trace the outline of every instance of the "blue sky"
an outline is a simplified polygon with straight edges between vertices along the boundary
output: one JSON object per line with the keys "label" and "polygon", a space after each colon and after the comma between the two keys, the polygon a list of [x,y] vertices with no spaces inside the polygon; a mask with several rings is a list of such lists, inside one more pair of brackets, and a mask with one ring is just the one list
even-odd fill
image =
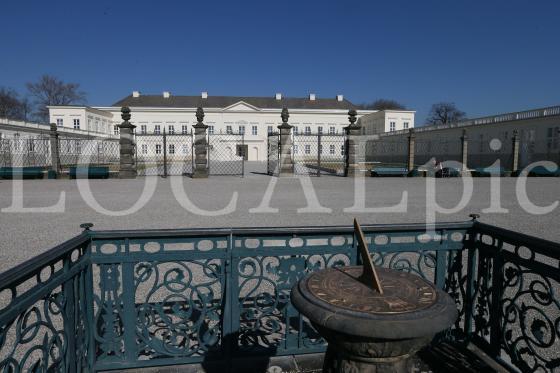
{"label": "blue sky", "polygon": [[356,104],[384,97],[395,99],[418,111],[417,125],[423,123],[432,103],[451,100],[472,117],[560,104],[560,1],[477,1],[422,0],[406,1],[199,1],[48,1],[4,0],[0,10],[0,86],[11,87],[24,94],[26,82],[35,80],[46,72],[67,81],[80,83],[91,105],[108,105],[136,90],[146,93],[160,93],[166,89],[175,94],[198,94],[203,90],[215,95],[273,95],[277,91],[289,96],[305,96],[312,91],[320,97],[333,97],[340,92]]}

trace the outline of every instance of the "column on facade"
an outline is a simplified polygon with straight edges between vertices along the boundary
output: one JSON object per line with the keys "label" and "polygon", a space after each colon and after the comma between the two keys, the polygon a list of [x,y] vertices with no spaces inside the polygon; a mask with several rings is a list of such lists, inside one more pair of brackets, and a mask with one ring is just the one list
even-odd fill
{"label": "column on facade", "polygon": [[126,107],[122,107],[121,110],[123,122],[119,125],[120,141],[119,139],[120,151],[120,161],[119,178],[124,179],[136,178],[137,172],[134,156],[134,130],[137,126],[130,124],[131,114],[130,108]]}
{"label": "column on facade", "polygon": [[348,113],[349,117],[348,118],[350,123],[349,126],[345,127],[346,136],[345,145],[345,176],[364,176],[364,171],[361,166],[365,157],[361,149],[363,148],[360,143],[364,139],[361,135],[361,125],[357,123],[357,114],[356,110],[352,109]]}
{"label": "column on facade", "polygon": [[207,130],[208,126],[203,123],[204,117],[205,116],[204,111],[202,107],[198,107],[196,112],[197,124],[193,125],[194,131],[194,138],[195,160],[194,167],[192,175],[193,178],[208,178],[208,165],[207,154],[208,150],[207,135]]}

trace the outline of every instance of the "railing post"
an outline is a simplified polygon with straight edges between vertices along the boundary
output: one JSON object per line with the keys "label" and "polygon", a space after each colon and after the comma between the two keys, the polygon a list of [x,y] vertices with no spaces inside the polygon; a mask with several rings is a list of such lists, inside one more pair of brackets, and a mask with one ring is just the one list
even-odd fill
{"label": "railing post", "polygon": [[205,117],[204,111],[202,107],[198,107],[196,112],[197,124],[193,125],[195,132],[194,138],[195,158],[195,166],[193,170],[192,177],[195,178],[208,178],[208,164],[207,155],[208,151],[207,136],[207,130],[208,126],[203,123],[204,115]]}
{"label": "railing post", "polygon": [[163,177],[167,177],[168,176],[167,167],[167,147],[166,132],[164,127],[163,132],[163,154],[164,168],[164,172]]}
{"label": "railing post", "polygon": [[468,168],[468,138],[467,134],[466,129],[463,129],[462,135],[461,138],[461,154],[462,168],[461,173],[462,175],[467,172]]}
{"label": "railing post", "polygon": [[414,128],[410,128],[409,130],[408,141],[408,151],[407,164],[407,168],[409,173],[413,171],[414,167],[415,149],[415,137]]}
{"label": "railing post", "polygon": [[320,177],[321,175],[321,154],[322,150],[321,148],[322,144],[321,143],[321,138],[322,136],[319,132],[318,134],[318,140],[317,159],[317,176]]}
{"label": "railing post", "polygon": [[519,148],[520,144],[518,132],[519,131],[515,130],[513,131],[512,146],[512,175],[516,175],[518,171],[519,167]]}
{"label": "railing post", "polygon": [[292,144],[291,131],[293,126],[288,124],[289,114],[288,110],[285,106],[281,111],[282,124],[276,128],[278,128],[280,133],[279,136],[280,143],[279,146],[279,176],[288,176],[293,175]]}
{"label": "railing post", "polygon": [[131,119],[130,108],[126,107],[122,107],[121,110],[123,122],[119,125],[120,141],[119,139],[120,151],[120,158],[119,179],[125,179],[136,178],[137,174],[136,165],[134,161],[134,144],[133,133],[136,126],[131,124],[129,121]]}
{"label": "railing post", "polygon": [[53,177],[57,177],[60,171],[59,143],[58,138],[59,136],[57,130],[57,125],[54,123],[50,123],[50,137],[51,159],[51,169],[54,173]]}
{"label": "railing post", "polygon": [[344,177],[360,176],[364,176],[365,174],[361,169],[360,163],[361,161],[360,149],[361,133],[361,125],[356,123],[357,119],[357,114],[356,110],[352,109],[348,111],[350,125],[344,128],[346,136],[344,147],[345,162]]}

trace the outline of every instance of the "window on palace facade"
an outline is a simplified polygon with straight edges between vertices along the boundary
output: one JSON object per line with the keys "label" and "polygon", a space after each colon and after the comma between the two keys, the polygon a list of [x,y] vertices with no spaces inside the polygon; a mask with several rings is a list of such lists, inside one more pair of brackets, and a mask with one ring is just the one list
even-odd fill
{"label": "window on palace facade", "polygon": [[232,126],[231,125],[227,125],[226,128],[226,132],[227,134],[231,134],[233,133],[232,128]]}
{"label": "window on palace facade", "polygon": [[80,129],[80,119],[73,119],[73,125],[74,129]]}
{"label": "window on palace facade", "polygon": [[310,149],[311,149],[309,144],[306,144],[305,147],[305,154],[310,154]]}
{"label": "window on palace facade", "polygon": [[146,134],[147,132],[147,125],[141,125],[141,134]]}
{"label": "window on palace facade", "polygon": [[173,144],[169,144],[168,148],[169,150],[169,154],[175,154],[175,145]]}
{"label": "window on palace facade", "polygon": [[267,129],[268,134],[272,134],[273,132],[273,126],[268,126]]}
{"label": "window on palace facade", "polygon": [[298,135],[299,131],[298,126],[293,126],[293,133],[294,135]]}
{"label": "window on palace facade", "polygon": [[61,118],[57,118],[56,121],[57,127],[62,127],[63,125],[63,119]]}
{"label": "window on palace facade", "polygon": [[305,135],[310,135],[311,133],[311,128],[310,126],[306,126],[305,129]]}
{"label": "window on palace facade", "polygon": [[244,134],[245,132],[245,126],[243,125],[239,125],[239,134]]}
{"label": "window on palace facade", "polygon": [[208,128],[208,133],[210,134],[214,134],[214,127],[213,125],[209,125]]}
{"label": "window on palace facade", "polygon": [[160,144],[156,144],[155,147],[155,153],[157,154],[161,154],[162,150],[162,145]]}
{"label": "window on palace facade", "polygon": [[319,154],[322,154],[323,152],[323,145],[319,145],[319,149],[318,147],[319,151]]}
{"label": "window on palace facade", "polygon": [[334,126],[330,126],[329,129],[329,133],[330,135],[334,135],[336,132],[336,130]]}
{"label": "window on palace facade", "polygon": [[547,133],[548,141],[548,145],[549,149],[553,149],[555,150],[560,148],[560,127],[549,127]]}
{"label": "window on palace facade", "polygon": [[344,150],[345,152],[344,146],[345,145],[341,145],[341,155],[344,155]]}
{"label": "window on palace facade", "polygon": [[188,132],[188,125],[182,125],[182,134],[188,134],[189,130]]}
{"label": "window on palace facade", "polygon": [[14,145],[15,151],[19,151],[20,149],[20,134],[18,133],[14,133]]}
{"label": "window on palace facade", "polygon": [[174,125],[168,125],[168,133],[170,134],[174,134],[175,132]]}
{"label": "window on palace facade", "polygon": [[329,153],[332,155],[336,154],[335,153],[335,145],[330,145],[329,148]]}
{"label": "window on palace facade", "polygon": [[154,134],[159,134],[161,133],[161,129],[160,125],[155,125],[154,128]]}
{"label": "window on palace facade", "polygon": [[80,141],[76,141],[75,144],[75,150],[76,154],[80,154],[82,150],[81,143]]}
{"label": "window on palace facade", "polygon": [[294,154],[298,154],[298,145],[293,145]]}
{"label": "window on palace facade", "polygon": [[99,132],[99,122],[100,121],[96,120],[94,126],[94,132]]}
{"label": "window on palace facade", "polygon": [[318,126],[318,134],[323,134],[323,126]]}
{"label": "window on palace facade", "polygon": [[141,150],[142,154],[147,154],[148,150],[148,148],[147,144],[142,144],[141,146]]}
{"label": "window on palace facade", "polygon": [[392,132],[396,130],[396,122],[392,121],[390,123],[390,132]]}
{"label": "window on palace facade", "polygon": [[186,144],[182,144],[182,154],[188,154],[188,145]]}
{"label": "window on palace facade", "polygon": [[408,129],[409,127],[409,122],[403,122],[403,127],[404,129]]}
{"label": "window on palace facade", "polygon": [[114,135],[118,135],[119,133],[119,129],[118,125],[114,125],[113,127],[114,131]]}
{"label": "window on palace facade", "polygon": [[258,135],[258,127],[254,125],[253,127],[252,125],[252,135]]}

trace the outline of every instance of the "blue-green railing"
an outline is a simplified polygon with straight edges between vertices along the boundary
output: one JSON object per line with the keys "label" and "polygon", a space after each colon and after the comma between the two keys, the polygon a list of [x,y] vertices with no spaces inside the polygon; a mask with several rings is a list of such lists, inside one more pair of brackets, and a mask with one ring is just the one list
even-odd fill
{"label": "blue-green railing", "polygon": [[[291,286],[306,273],[330,266],[356,264],[358,259],[351,227],[311,227],[307,228],[283,228],[121,231],[89,231],[0,275],[0,371],[90,371],[226,360],[243,356],[299,354],[324,351],[324,341],[291,305],[289,298]],[[447,291],[456,299],[460,317],[453,328],[438,337],[474,343],[505,366],[522,371],[553,371],[559,367],[560,333],[560,308],[558,298],[560,245],[476,222],[438,224],[431,227],[421,224],[364,226],[376,265],[417,273]]]}

